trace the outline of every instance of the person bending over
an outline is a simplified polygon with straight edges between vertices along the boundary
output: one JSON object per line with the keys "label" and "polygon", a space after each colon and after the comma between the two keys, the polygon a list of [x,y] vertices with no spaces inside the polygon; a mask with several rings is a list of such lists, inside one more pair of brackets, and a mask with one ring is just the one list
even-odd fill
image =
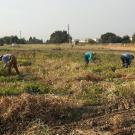
{"label": "person bending over", "polygon": [[17,60],[15,56],[11,54],[5,54],[1,56],[0,55],[0,60],[5,64],[4,67],[5,68],[9,69],[8,70],[8,75],[12,74],[11,73],[11,69],[14,68],[15,69],[17,74],[19,74],[19,72],[17,64]]}
{"label": "person bending over", "polygon": [[129,53],[125,53],[121,55],[122,66],[126,68],[128,68],[130,64],[131,64],[133,59],[134,59],[134,55],[133,55]]}
{"label": "person bending over", "polygon": [[88,66],[89,62],[94,62],[95,57],[95,53],[91,51],[89,51],[85,53],[84,56],[85,62],[85,66]]}

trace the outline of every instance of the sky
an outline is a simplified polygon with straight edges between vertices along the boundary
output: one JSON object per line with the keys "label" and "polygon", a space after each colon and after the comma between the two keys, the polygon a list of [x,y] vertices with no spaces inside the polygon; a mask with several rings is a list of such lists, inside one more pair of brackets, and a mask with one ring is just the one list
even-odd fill
{"label": "sky", "polygon": [[20,35],[20,30],[23,37],[27,39],[31,36],[35,36],[40,39],[47,40],[52,33],[57,30],[67,30],[67,25],[70,24],[70,35],[75,39],[95,38],[99,38],[103,34],[107,32],[112,32],[118,35],[122,36],[127,35],[132,36],[135,32],[135,10],[134,6],[135,4],[135,0],[0,0],[0,37],[12,35]]}

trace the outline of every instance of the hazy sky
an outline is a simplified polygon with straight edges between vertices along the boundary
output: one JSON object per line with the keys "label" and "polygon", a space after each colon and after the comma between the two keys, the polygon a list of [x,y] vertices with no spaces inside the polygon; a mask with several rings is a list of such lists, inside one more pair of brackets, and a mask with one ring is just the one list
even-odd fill
{"label": "hazy sky", "polygon": [[30,36],[35,36],[44,40],[48,39],[50,34],[56,30],[67,30],[67,24],[70,24],[70,33],[73,38],[79,38],[83,39],[88,38],[95,38],[106,32],[113,32],[117,34],[122,36],[127,34],[132,35],[135,31],[135,0],[0,0],[0,37],[7,35],[19,35],[19,31],[22,30],[22,36],[26,38]]}

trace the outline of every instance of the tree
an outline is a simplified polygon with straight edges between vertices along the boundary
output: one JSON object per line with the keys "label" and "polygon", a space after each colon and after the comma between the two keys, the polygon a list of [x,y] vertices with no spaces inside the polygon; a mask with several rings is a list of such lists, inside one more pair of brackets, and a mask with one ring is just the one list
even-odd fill
{"label": "tree", "polygon": [[104,43],[121,43],[122,42],[122,38],[118,36],[113,33],[109,33],[108,31],[108,33],[101,35],[101,42]]}
{"label": "tree", "polygon": [[26,40],[23,38],[20,39],[16,36],[5,36],[7,37],[0,38],[0,45],[7,44],[26,44]]}
{"label": "tree", "polygon": [[66,32],[68,31],[54,31],[56,32],[52,33],[49,40],[47,40],[47,43],[67,43],[72,40],[72,37]]}
{"label": "tree", "polygon": [[133,34],[132,39],[132,43],[135,43],[135,34]]}
{"label": "tree", "polygon": [[122,39],[122,43],[130,43],[131,41],[129,36],[127,35],[125,36],[123,36]]}
{"label": "tree", "polygon": [[9,36],[7,36],[3,38],[4,44],[12,44],[11,39]]}
{"label": "tree", "polygon": [[20,39],[19,40],[19,44],[26,44],[28,42],[24,39],[26,38],[22,38]]}
{"label": "tree", "polygon": [[1,47],[4,43],[4,42],[2,38],[0,38],[0,45]]}
{"label": "tree", "polygon": [[90,44],[96,44],[96,41],[92,39],[88,39],[87,42]]}
{"label": "tree", "polygon": [[43,44],[43,41],[39,39],[38,39],[35,37],[30,37],[27,43],[30,44]]}
{"label": "tree", "polygon": [[10,42],[13,43],[18,44],[19,42],[19,40],[17,36],[10,36],[12,37],[8,37],[10,38]]}

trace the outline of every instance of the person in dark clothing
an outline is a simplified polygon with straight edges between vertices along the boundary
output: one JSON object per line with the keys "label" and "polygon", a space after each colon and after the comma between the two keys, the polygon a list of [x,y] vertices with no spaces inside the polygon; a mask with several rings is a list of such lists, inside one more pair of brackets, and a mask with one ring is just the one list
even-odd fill
{"label": "person in dark clothing", "polygon": [[127,53],[125,53],[121,55],[122,66],[126,68],[128,68],[134,58],[134,55]]}

